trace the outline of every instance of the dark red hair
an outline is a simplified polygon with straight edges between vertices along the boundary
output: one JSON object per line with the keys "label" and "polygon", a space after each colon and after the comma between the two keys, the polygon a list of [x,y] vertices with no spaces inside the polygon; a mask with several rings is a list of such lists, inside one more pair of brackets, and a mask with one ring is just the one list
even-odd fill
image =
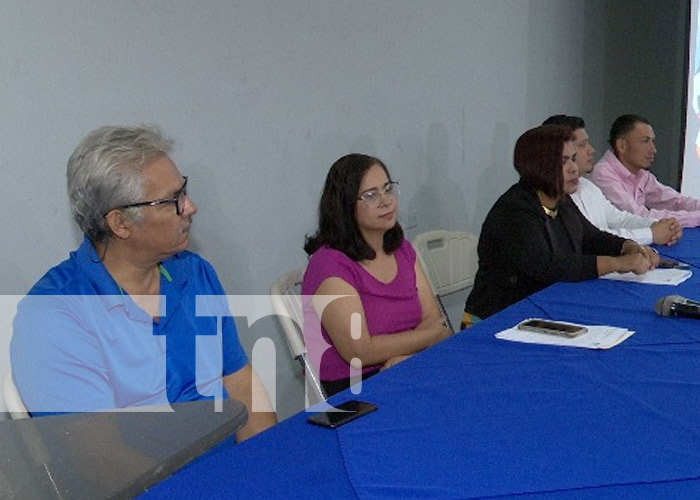
{"label": "dark red hair", "polygon": [[514,165],[522,181],[530,187],[552,198],[560,198],[563,194],[563,169],[562,158],[564,142],[573,141],[573,134],[570,127],[550,124],[537,127],[529,130],[520,136],[516,143],[514,153]]}

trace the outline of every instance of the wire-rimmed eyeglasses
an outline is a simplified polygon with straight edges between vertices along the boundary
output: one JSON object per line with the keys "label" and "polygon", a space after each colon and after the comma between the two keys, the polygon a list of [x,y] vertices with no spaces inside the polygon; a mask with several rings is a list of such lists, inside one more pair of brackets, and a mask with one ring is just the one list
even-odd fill
{"label": "wire-rimmed eyeglasses", "polygon": [[386,183],[382,189],[374,188],[365,191],[359,195],[357,199],[362,201],[370,208],[376,208],[379,206],[381,198],[384,196],[388,198],[397,198],[400,193],[400,181],[391,181]]}
{"label": "wire-rimmed eyeglasses", "polygon": [[[146,206],[158,206],[164,204],[171,203],[175,204],[176,213],[179,217],[183,213],[185,201],[188,198],[187,191],[188,176],[183,176],[184,182],[180,189],[176,192],[172,198],[167,198],[141,202],[124,205],[115,207],[109,211]],[[103,215],[106,216],[108,212]]]}

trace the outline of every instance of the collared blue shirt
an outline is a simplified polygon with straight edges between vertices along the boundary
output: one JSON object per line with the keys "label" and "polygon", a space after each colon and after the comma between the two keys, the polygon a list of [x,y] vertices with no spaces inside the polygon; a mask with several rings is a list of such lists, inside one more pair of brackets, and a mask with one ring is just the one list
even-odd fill
{"label": "collared blue shirt", "polygon": [[[46,273],[18,305],[10,351],[14,380],[25,403],[31,412],[51,413],[100,410],[208,399],[220,394],[226,397],[220,379],[245,367],[247,358],[240,344],[234,321],[229,314],[224,291],[212,266],[196,254],[184,251],[162,262],[160,285],[161,313],[156,322],[118,286],[101,262],[88,238],[67,260]],[[227,311],[221,320],[202,311],[201,296],[209,297],[212,310]],[[221,335],[217,336],[217,321],[221,321]],[[200,295],[200,310],[195,308]]]}

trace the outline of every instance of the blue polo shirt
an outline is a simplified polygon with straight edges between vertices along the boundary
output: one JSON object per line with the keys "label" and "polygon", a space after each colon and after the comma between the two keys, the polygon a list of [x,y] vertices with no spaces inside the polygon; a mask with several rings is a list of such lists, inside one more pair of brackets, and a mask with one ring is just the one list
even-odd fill
{"label": "blue polo shirt", "polygon": [[[230,315],[224,291],[212,266],[193,252],[181,252],[161,263],[160,294],[160,317],[156,322],[120,288],[103,265],[87,237],[80,247],[65,261],[48,271],[19,303],[10,351],[13,374],[18,390],[31,413],[46,413],[91,411],[207,399],[226,394],[220,379],[243,368],[248,359],[240,344],[234,321]],[[221,324],[221,333],[217,334],[217,321]]]}

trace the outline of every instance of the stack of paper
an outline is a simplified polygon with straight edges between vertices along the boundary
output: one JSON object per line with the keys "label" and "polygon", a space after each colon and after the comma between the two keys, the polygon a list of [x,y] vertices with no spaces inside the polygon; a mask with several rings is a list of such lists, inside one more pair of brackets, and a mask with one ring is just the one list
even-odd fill
{"label": "stack of paper", "polygon": [[613,280],[628,281],[649,284],[671,285],[675,286],[685,281],[692,276],[692,271],[688,269],[666,269],[656,268],[639,275],[632,272],[624,273],[613,272],[603,276],[601,278]]}
{"label": "stack of paper", "polygon": [[627,329],[612,326],[602,325],[593,326],[585,325],[577,325],[586,327],[588,331],[574,338],[570,338],[549,334],[535,332],[526,330],[518,329],[516,324],[516,326],[495,334],[495,338],[519,342],[576,347],[594,349],[609,349],[621,343],[635,333]]}

